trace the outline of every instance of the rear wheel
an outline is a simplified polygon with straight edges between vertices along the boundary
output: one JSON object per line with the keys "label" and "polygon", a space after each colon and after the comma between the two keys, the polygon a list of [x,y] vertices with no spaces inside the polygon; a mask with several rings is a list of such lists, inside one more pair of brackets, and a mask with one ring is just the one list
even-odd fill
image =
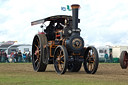
{"label": "rear wheel", "polygon": [[67,61],[68,59],[68,55],[67,51],[65,47],[61,45],[60,45],[56,47],[54,55],[54,63],[55,71],[59,74],[64,74],[66,71],[68,63]]}
{"label": "rear wheel", "polygon": [[39,34],[35,35],[35,36],[33,40],[32,49],[32,59],[33,69],[38,72],[44,72],[46,69],[47,65],[46,61],[47,63],[47,58],[45,58],[49,56],[46,55],[47,53],[46,49],[43,48],[45,48],[47,43],[47,39],[45,35],[46,34]]}
{"label": "rear wheel", "polygon": [[127,56],[128,58],[128,54],[127,51],[122,51],[120,57],[120,65],[122,69],[126,69],[127,68],[127,64],[128,60],[125,60],[128,59]]}
{"label": "rear wheel", "polygon": [[99,62],[98,54],[96,48],[91,46],[87,48],[85,52],[84,59],[84,67],[85,71],[89,74],[93,74],[97,71]]}

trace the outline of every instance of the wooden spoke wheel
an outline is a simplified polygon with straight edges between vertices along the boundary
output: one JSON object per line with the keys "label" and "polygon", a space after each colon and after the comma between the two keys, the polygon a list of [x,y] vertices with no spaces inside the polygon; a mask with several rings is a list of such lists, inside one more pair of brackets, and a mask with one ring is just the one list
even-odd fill
{"label": "wooden spoke wheel", "polygon": [[43,71],[41,72],[45,71],[46,67],[47,67],[47,63],[43,62],[47,60],[44,59],[46,59],[46,55],[44,55],[48,53],[46,53],[47,51],[43,48],[45,48],[47,43],[47,39],[45,35],[46,34],[39,34],[35,35],[35,36],[33,40],[32,49],[32,59],[33,69],[38,72],[39,72]]}
{"label": "wooden spoke wheel", "polygon": [[93,74],[97,71],[99,62],[98,54],[96,48],[91,46],[87,48],[85,52],[84,59],[84,67],[85,71],[89,74]]}
{"label": "wooden spoke wheel", "polygon": [[68,71],[71,72],[77,72],[81,69],[82,63],[83,62],[77,61],[73,61],[75,62],[68,63]]}
{"label": "wooden spoke wheel", "polygon": [[56,47],[54,55],[54,63],[55,71],[59,74],[64,74],[66,71],[68,63],[67,61],[68,59],[68,55],[67,51],[65,47],[61,45],[60,45]]}
{"label": "wooden spoke wheel", "polygon": [[127,51],[122,51],[120,57],[120,65],[122,69],[126,69],[128,64],[128,55]]}

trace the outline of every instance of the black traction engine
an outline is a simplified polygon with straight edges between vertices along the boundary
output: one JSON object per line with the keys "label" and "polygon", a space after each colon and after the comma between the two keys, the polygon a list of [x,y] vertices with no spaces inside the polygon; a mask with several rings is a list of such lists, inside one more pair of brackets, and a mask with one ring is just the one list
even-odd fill
{"label": "black traction engine", "polygon": [[72,7],[72,16],[64,15],[59,15],[48,17],[47,18],[31,22],[31,25],[41,24],[42,23],[43,25],[41,26],[42,28],[44,24],[45,22],[49,22],[49,24],[48,26],[44,26],[47,28],[43,31],[35,35],[33,40],[32,49],[32,62],[34,70],[38,72],[43,72],[45,71],[48,64],[54,64],[54,66],[56,73],[60,74],[64,74],[67,71],[73,72],[77,72],[81,69],[82,63],[86,72],[90,74],[94,74],[97,70],[99,62],[98,54],[96,48],[92,46],[84,47],[84,41],[82,37],[80,35],[80,28],[78,28],[78,23],[80,23],[80,19],[78,19],[78,11],[80,6],[78,4],[74,4],[70,7]]}

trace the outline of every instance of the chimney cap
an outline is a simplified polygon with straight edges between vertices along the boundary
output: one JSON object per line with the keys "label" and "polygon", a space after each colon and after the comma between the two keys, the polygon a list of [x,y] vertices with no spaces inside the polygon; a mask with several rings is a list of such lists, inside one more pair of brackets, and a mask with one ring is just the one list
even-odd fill
{"label": "chimney cap", "polygon": [[73,4],[71,5],[72,9],[76,9],[80,8],[80,5],[78,4]]}

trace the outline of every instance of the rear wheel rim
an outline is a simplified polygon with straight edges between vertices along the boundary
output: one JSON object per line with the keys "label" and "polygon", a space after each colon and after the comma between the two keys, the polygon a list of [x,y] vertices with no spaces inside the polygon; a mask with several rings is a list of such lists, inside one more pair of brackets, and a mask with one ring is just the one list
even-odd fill
{"label": "rear wheel rim", "polygon": [[33,44],[33,50],[34,48],[33,53],[33,59],[34,69],[36,70],[39,66],[41,60],[40,57],[41,53],[40,55],[41,51],[40,53],[41,49],[40,51],[40,43],[38,38],[36,38]]}
{"label": "rear wheel rim", "polygon": [[45,61],[44,58],[45,57],[44,54],[46,54],[44,50],[44,47],[47,43],[47,37],[45,35],[41,34],[37,34],[34,38],[33,40],[32,49],[32,59],[33,69],[38,72],[44,72],[46,69],[47,65],[48,64],[43,62]]}

